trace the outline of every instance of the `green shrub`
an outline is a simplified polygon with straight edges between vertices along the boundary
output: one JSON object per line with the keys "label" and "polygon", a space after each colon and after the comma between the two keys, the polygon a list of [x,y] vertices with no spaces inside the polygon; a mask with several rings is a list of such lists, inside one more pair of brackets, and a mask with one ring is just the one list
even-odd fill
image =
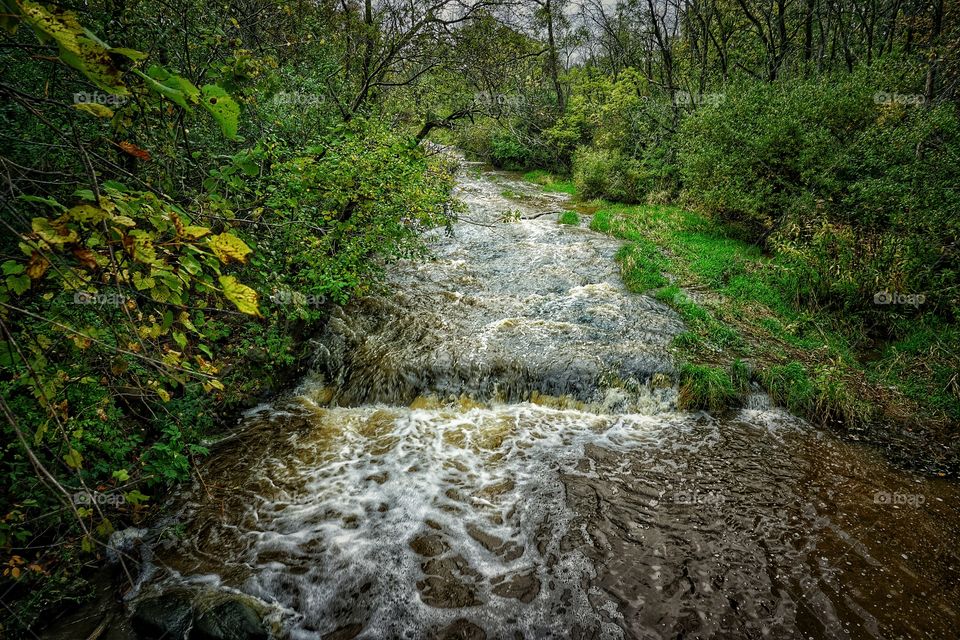
{"label": "green shrub", "polygon": [[960,269],[960,252],[954,240],[960,236],[960,193],[953,187],[960,182],[960,122],[955,105],[945,104],[930,108],[913,105],[880,104],[873,98],[878,91],[916,92],[889,74],[865,69],[850,74],[775,83],[746,83],[729,88],[724,102],[700,108],[682,122],[679,140],[679,159],[685,200],[707,214],[740,230],[746,240],[764,244],[794,266],[782,271],[782,283],[796,303],[830,307],[864,314],[874,325],[889,326],[893,318],[918,312],[906,306],[877,306],[872,297],[879,291],[925,294],[927,307],[946,317],[957,317],[960,306],[954,285]]}
{"label": "green shrub", "polygon": [[626,203],[640,202],[645,196],[649,186],[639,162],[618,152],[595,149],[582,148],[575,153],[573,161],[573,175],[575,188],[583,199],[601,198]]}

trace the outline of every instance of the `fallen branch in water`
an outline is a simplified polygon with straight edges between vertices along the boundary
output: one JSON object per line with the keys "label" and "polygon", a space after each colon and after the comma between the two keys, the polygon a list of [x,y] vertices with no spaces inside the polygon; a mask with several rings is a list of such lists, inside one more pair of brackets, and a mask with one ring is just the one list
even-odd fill
{"label": "fallen branch in water", "polygon": [[535,219],[541,217],[545,215],[558,214],[562,213],[562,210],[552,210],[548,211],[539,213],[532,216],[526,216],[519,218],[522,220],[530,220]]}
{"label": "fallen branch in water", "polygon": [[466,218],[462,216],[457,216],[457,222],[464,222],[468,224],[485,227],[490,227],[492,228],[498,225],[480,222]]}

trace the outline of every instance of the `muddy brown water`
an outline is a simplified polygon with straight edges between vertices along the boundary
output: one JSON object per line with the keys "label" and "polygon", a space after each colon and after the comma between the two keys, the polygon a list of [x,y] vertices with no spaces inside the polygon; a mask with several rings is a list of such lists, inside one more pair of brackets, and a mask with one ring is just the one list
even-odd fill
{"label": "muddy brown water", "polygon": [[180,536],[156,549],[156,576],[132,601],[188,584],[242,592],[267,602],[276,634],[293,638],[949,638],[960,626],[960,492],[954,482],[897,471],[872,450],[840,440],[797,419],[757,394],[747,408],[722,416],[676,411],[669,343],[683,325],[669,309],[652,299],[625,292],[612,259],[618,243],[587,229],[557,225],[556,215],[531,216],[565,207],[563,195],[545,195],[514,177],[466,165],[457,192],[468,208],[452,236],[439,233],[429,239],[435,259],[394,268],[388,290],[339,310],[319,343],[317,370],[294,394],[249,412],[236,436],[218,446],[201,470],[202,480],[170,504]]}

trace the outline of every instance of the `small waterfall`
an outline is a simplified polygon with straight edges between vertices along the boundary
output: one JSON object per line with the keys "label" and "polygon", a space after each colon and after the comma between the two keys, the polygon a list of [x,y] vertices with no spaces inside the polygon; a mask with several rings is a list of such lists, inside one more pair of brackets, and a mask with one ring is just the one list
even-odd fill
{"label": "small waterfall", "polygon": [[755,388],[742,411],[720,417],[677,411],[669,341],[684,328],[674,312],[653,299],[626,292],[613,259],[618,242],[585,229],[556,224],[552,212],[565,206],[564,196],[546,195],[512,176],[466,168],[457,192],[469,209],[452,236],[431,237],[432,260],[392,266],[388,288],[336,311],[319,343],[315,372],[293,394],[247,413],[240,433],[219,445],[200,469],[201,480],[173,500],[179,534],[156,548],[157,577],[136,600],[168,603],[187,591],[241,594],[269,621],[274,635],[298,639],[359,638],[951,637],[960,623],[958,566],[960,495],[952,484],[914,478],[890,469],[875,455],[836,440],[775,407]]}

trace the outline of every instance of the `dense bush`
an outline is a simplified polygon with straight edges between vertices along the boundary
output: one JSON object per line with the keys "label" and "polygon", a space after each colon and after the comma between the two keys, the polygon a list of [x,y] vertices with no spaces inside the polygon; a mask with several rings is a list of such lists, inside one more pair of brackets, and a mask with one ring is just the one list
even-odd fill
{"label": "dense bush", "polygon": [[[130,45],[148,51],[159,41],[165,63],[134,49],[113,49],[88,34],[105,29],[91,12],[88,32],[75,15],[19,3],[3,25],[16,46],[3,48],[1,120],[9,132],[0,154],[8,172],[0,241],[0,446],[3,452],[0,480],[7,489],[0,500],[0,560],[5,601],[13,603],[0,620],[0,633],[23,631],[51,602],[74,598],[113,530],[142,522],[164,489],[187,478],[215,427],[286,382],[292,366],[305,359],[307,339],[332,305],[369,289],[389,260],[420,253],[420,231],[449,221],[451,173],[444,160],[428,159],[412,134],[393,129],[375,109],[345,118],[341,106],[321,93],[333,58],[329,44],[302,45],[300,61],[242,49],[240,36],[226,42],[221,34],[233,24],[225,11],[193,2],[183,7],[211,39],[186,43],[181,27],[155,21],[159,7],[151,2],[123,14]],[[302,42],[310,42],[316,14],[300,16],[295,26],[282,6],[263,20],[301,29]],[[32,56],[39,39],[41,49],[55,39],[50,56]],[[70,56],[79,41],[92,56]],[[191,76],[179,69],[204,60]],[[97,97],[78,101],[76,93]]]}
{"label": "dense bush", "polygon": [[960,181],[960,169],[954,159],[960,154],[960,122],[954,105],[945,104],[929,108],[916,104],[884,103],[883,93],[907,92],[874,73],[861,72],[834,77],[772,84],[754,83],[732,89],[722,103],[702,108],[682,122],[679,157],[685,200],[712,216],[741,228],[750,241],[761,243],[810,267],[823,287],[812,296],[818,304],[879,313],[872,296],[883,291],[926,295],[927,308],[953,317],[957,311],[956,281],[959,266],[956,238],[960,236],[960,196],[953,187]]}
{"label": "dense bush", "polygon": [[603,198],[620,202],[633,203],[641,201],[649,189],[650,183],[645,178],[642,165],[635,159],[627,157],[618,152],[584,147],[577,151],[573,159],[573,178],[578,192],[584,199]]}

